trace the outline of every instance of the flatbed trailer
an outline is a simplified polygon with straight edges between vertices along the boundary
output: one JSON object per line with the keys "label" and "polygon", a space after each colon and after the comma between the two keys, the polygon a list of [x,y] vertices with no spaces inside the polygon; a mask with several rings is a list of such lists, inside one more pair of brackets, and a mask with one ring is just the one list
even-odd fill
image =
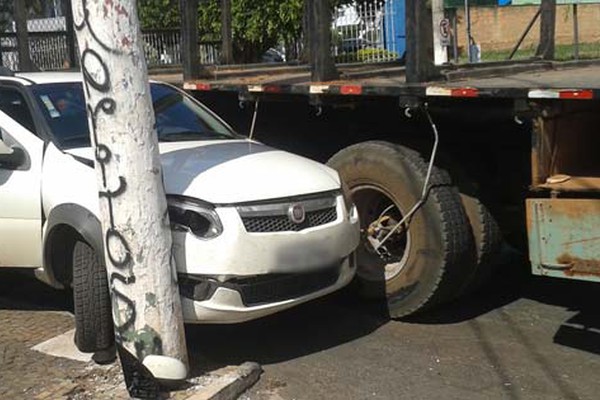
{"label": "flatbed trailer", "polygon": [[[497,63],[441,68],[436,81],[407,84],[403,66],[397,64],[340,66],[341,79],[329,82],[311,82],[308,67],[264,65],[214,68],[206,78],[184,81],[183,87],[242,127],[251,119],[260,140],[327,162],[339,171],[359,210],[364,239],[357,253],[359,287],[366,296],[386,296],[391,316],[400,317],[419,312],[479,288],[491,275],[505,242],[528,251],[533,274],[600,282],[600,61],[593,60],[578,62],[531,61],[524,63]],[[238,103],[251,105],[243,110],[236,108]]]}
{"label": "flatbed trailer", "polygon": [[401,97],[405,96],[421,98],[447,96],[458,97],[505,98],[511,99],[526,98],[600,99],[600,61],[596,60],[575,62],[552,62],[548,61],[513,63],[499,62],[452,68],[439,71],[441,80],[412,84],[407,84],[404,73],[405,68],[397,63],[341,66],[342,79],[326,82],[311,82],[308,67],[294,66],[276,66],[264,65],[217,67],[209,70],[210,77],[198,80],[184,82],[184,89],[195,91],[233,91],[241,94],[254,93],[281,95],[375,96]]}

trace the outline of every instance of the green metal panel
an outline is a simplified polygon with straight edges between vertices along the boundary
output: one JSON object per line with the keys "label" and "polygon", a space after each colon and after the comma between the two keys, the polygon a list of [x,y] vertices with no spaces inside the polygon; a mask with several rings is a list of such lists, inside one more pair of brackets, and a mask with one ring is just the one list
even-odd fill
{"label": "green metal panel", "polygon": [[[556,0],[557,5],[558,4],[586,4],[600,3],[600,0]],[[541,0],[512,0],[512,5],[539,5],[541,2]]]}
{"label": "green metal panel", "polygon": [[534,274],[600,282],[600,199],[589,200],[579,199],[529,199],[527,203],[527,225],[529,237],[529,246],[530,258]]}
{"label": "green metal panel", "polygon": [[[498,5],[498,0],[469,0],[469,4],[473,7],[484,6],[494,6]],[[600,0],[557,0],[557,4],[589,4],[600,3]],[[450,8],[459,8],[464,7],[466,1],[462,0],[445,0],[445,7]],[[512,0],[512,5],[539,5],[541,2],[541,0]]]}

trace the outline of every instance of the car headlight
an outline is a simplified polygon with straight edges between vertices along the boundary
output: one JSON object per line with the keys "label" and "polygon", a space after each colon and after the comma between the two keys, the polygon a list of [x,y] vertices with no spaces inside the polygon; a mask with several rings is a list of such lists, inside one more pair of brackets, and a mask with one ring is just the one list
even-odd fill
{"label": "car headlight", "polygon": [[199,200],[181,196],[167,196],[169,217],[172,231],[180,231],[189,232],[201,239],[211,239],[217,237],[224,231],[220,220],[212,205]]}

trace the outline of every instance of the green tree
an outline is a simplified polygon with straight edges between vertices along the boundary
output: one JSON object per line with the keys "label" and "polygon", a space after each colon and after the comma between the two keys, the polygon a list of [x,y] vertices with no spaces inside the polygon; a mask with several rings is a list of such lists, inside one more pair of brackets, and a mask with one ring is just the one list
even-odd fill
{"label": "green tree", "polygon": [[[281,43],[286,44],[286,48],[300,40],[302,35],[302,24],[303,0],[232,0],[232,18],[234,54],[237,62],[257,62],[266,50]],[[178,27],[180,23],[179,14],[179,0],[138,0],[138,7],[141,23],[143,29],[154,29]],[[199,28],[200,40],[207,41],[220,41],[220,29],[221,23],[220,0],[200,0],[199,11]],[[332,0],[332,7],[352,3],[354,0]]]}
{"label": "green tree", "polygon": [[[0,32],[3,32],[9,29],[10,25],[14,19],[13,18],[14,13],[13,8],[15,0],[5,0],[0,0]],[[29,16],[36,16],[41,12],[42,8],[42,0],[26,0],[27,10]],[[21,0],[16,0],[17,1],[23,1]]]}
{"label": "green tree", "polygon": [[[237,62],[243,63],[260,61],[261,55],[268,49],[281,43],[286,45],[286,49],[290,48],[292,44],[299,42],[302,36],[302,18],[304,0],[232,0],[232,17],[234,54]],[[205,0],[200,6],[199,30],[203,40],[218,40],[220,35],[220,0]],[[332,8],[344,4],[353,3],[353,0],[331,0]]]}
{"label": "green tree", "polygon": [[142,30],[143,29],[154,29],[177,28],[180,26],[180,21],[179,0],[138,0],[138,11]]}

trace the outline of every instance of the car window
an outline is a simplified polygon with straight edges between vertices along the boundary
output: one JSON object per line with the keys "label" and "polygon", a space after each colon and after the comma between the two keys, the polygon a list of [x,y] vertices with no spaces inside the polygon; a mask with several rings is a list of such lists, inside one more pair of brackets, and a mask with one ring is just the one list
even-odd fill
{"label": "car window", "polygon": [[23,95],[18,90],[11,88],[0,88],[0,110],[1,110],[31,132],[36,133],[35,125],[31,113]]}
{"label": "car window", "polygon": [[[207,109],[183,93],[167,85],[152,82],[150,86],[156,121],[156,125],[159,141],[176,141],[222,139],[232,139],[240,137],[216,117]],[[34,93],[55,140],[60,148],[66,148],[85,147],[90,145],[89,131],[84,94],[81,83],[37,84],[33,89]]]}

